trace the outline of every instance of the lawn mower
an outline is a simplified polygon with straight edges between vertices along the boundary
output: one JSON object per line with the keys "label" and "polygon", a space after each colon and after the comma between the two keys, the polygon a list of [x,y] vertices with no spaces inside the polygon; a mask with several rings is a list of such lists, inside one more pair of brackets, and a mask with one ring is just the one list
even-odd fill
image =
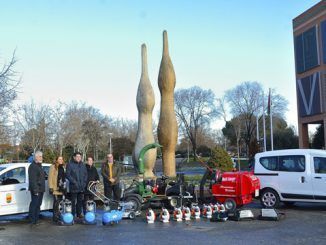
{"label": "lawn mower", "polygon": [[204,187],[208,179],[211,192],[213,199],[219,203],[224,204],[227,212],[234,212],[238,208],[242,207],[243,205],[251,203],[254,197],[258,197],[259,195],[260,184],[259,179],[250,172],[244,171],[226,172],[222,173],[221,171],[210,168],[207,163],[205,164],[206,170],[205,174],[204,174],[200,184],[200,198],[203,202],[207,201],[204,195]]}
{"label": "lawn mower", "polygon": [[154,143],[145,146],[140,152],[139,158],[139,162],[138,171],[139,177],[133,180],[132,184],[128,188],[124,190],[123,198],[126,200],[129,200],[131,195],[137,195],[141,196],[143,208],[154,207],[158,208],[163,206],[172,210],[177,207],[181,207],[184,205],[190,205],[193,199],[194,187],[185,183],[183,174],[179,174],[177,177],[177,181],[170,181],[168,176],[163,175],[155,180],[147,180],[143,179],[144,169],[144,157],[146,152],[152,148],[161,147],[158,143]]}

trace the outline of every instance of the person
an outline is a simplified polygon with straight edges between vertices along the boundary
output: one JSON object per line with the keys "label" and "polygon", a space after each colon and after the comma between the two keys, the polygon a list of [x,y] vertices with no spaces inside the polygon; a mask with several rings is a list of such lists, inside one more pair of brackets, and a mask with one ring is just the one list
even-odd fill
{"label": "person", "polygon": [[119,201],[120,199],[120,186],[119,188],[121,170],[120,166],[116,163],[115,162],[112,154],[107,154],[107,160],[104,164],[103,162],[101,169],[101,173],[103,178],[104,189],[104,193],[107,198],[112,199]]}
{"label": "person", "polygon": [[83,197],[84,191],[86,187],[87,181],[87,171],[86,167],[83,163],[82,160],[82,156],[80,152],[77,152],[73,154],[73,160],[68,163],[66,169],[66,178],[68,179],[69,183],[70,196],[72,204],[72,213],[74,217],[76,216],[79,218],[83,218],[82,211],[83,201]]}
{"label": "person", "polygon": [[63,197],[65,190],[64,191],[65,176],[65,172],[64,161],[62,156],[59,156],[54,164],[50,166],[48,181],[49,188],[49,192],[53,195],[53,221],[55,222],[59,221],[60,215],[59,208],[59,204]]}
{"label": "person", "polygon": [[34,153],[31,153],[27,160],[29,162],[27,163],[32,163],[34,158]]}
{"label": "person", "polygon": [[42,163],[43,155],[41,151],[36,151],[34,155],[34,158],[32,162],[29,166],[28,170],[29,186],[29,190],[31,194],[31,201],[29,207],[29,218],[32,225],[39,225],[38,221],[40,212],[40,208],[42,203],[43,197],[45,190],[45,173],[42,167]]}
{"label": "person", "polygon": [[86,212],[86,204],[88,200],[94,200],[94,197],[92,193],[88,190],[88,186],[90,182],[95,181],[99,181],[99,176],[96,168],[93,163],[94,161],[92,156],[88,157],[86,165],[87,173],[87,184],[85,190],[83,211],[85,216]]}

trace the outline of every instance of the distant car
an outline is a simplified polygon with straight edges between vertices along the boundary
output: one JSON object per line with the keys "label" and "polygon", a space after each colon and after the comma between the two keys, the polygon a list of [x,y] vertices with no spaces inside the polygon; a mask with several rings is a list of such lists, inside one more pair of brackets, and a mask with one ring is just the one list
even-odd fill
{"label": "distant car", "polygon": [[283,150],[271,151],[255,154],[254,173],[260,179],[261,187],[260,194],[261,203],[264,207],[271,208],[277,208],[280,202],[291,205],[295,202],[326,202],[326,150],[301,149],[293,149],[289,150]]}
{"label": "distant car", "polygon": [[[28,213],[29,209],[30,199],[31,201],[30,191],[28,191],[28,168],[31,163],[10,163],[6,164],[1,164],[0,167],[0,216],[7,215],[26,213]],[[53,205],[53,199],[48,190],[48,184],[46,180],[46,192],[45,191],[41,208],[41,211],[51,210]],[[44,163],[42,165],[44,170],[46,174],[46,179],[48,175],[51,164]]]}
{"label": "distant car", "polygon": [[129,156],[124,156],[122,164],[123,164],[124,168],[134,168],[133,159],[132,161],[132,156],[131,156],[127,155]]}

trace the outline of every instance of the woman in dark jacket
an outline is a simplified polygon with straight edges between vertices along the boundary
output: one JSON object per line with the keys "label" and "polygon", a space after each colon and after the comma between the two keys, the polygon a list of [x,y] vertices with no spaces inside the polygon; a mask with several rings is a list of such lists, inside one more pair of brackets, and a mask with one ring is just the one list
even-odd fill
{"label": "woman in dark jacket", "polygon": [[89,183],[93,181],[99,181],[99,177],[98,172],[96,168],[93,164],[93,157],[88,157],[86,165],[87,171],[87,184],[84,197],[84,202],[83,209],[84,215],[86,212],[86,204],[88,200],[94,200],[94,197],[92,193],[90,191],[89,193],[88,187]]}

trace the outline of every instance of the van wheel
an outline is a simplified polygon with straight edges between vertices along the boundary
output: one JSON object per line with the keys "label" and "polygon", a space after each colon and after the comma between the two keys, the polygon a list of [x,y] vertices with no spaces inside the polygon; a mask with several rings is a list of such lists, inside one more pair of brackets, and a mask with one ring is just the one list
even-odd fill
{"label": "van wheel", "polygon": [[262,193],[260,199],[262,206],[266,208],[277,208],[279,206],[280,200],[279,196],[276,191],[275,191],[272,189],[265,189]]}

